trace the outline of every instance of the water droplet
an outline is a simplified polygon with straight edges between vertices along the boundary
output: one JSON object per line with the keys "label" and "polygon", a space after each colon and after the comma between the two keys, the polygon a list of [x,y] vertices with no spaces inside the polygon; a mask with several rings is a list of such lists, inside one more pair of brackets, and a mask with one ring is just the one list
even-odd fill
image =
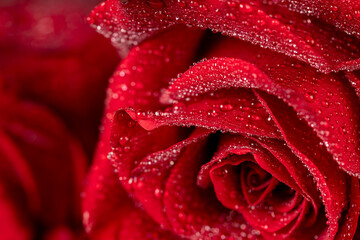
{"label": "water droplet", "polygon": [[331,8],[331,10],[335,12],[338,11],[338,7],[334,5],[333,5],[329,7]]}
{"label": "water droplet", "polygon": [[139,119],[146,119],[148,118],[150,114],[142,110],[138,110],[137,112],[136,110],[136,117]]}
{"label": "water droplet", "polygon": [[356,10],[354,11],[355,17],[359,18],[360,16],[360,10]]}
{"label": "water droplet", "polygon": [[229,7],[235,7],[237,5],[236,2],[230,1],[228,1],[227,4]]}
{"label": "water droplet", "polygon": [[162,194],[162,190],[158,188],[157,187],[154,191],[154,193],[155,197],[160,198]]}
{"label": "water droplet", "polygon": [[349,14],[346,14],[345,16],[348,20],[352,20],[353,17]]}
{"label": "water droplet", "polygon": [[179,6],[182,7],[186,7],[186,5],[185,1],[181,0],[177,0]]}
{"label": "water droplet", "polygon": [[219,115],[217,111],[215,110],[209,110],[207,113],[208,116],[211,117],[217,117]]}
{"label": "water droplet", "polygon": [[328,125],[329,125],[327,121],[321,121],[320,124],[321,126],[328,127]]}
{"label": "water droplet", "polygon": [[308,92],[304,94],[305,100],[311,103],[315,101],[315,95],[313,93],[309,92]]}
{"label": "water droplet", "polygon": [[120,145],[123,146],[127,143],[128,143],[129,139],[129,138],[125,136],[126,137],[120,137],[119,140]]}
{"label": "water droplet", "polygon": [[[122,121],[124,118],[124,114],[122,112],[118,112],[117,116],[116,114],[116,118],[118,121]],[[110,118],[109,119],[113,118],[112,117],[112,115],[110,112],[109,116],[110,114]]]}
{"label": "water droplet", "polygon": [[190,1],[190,6],[193,7],[198,7],[199,6],[198,2],[194,1]]}
{"label": "water droplet", "polygon": [[239,121],[243,121],[246,119],[242,116],[236,116],[235,119]]}
{"label": "water droplet", "polygon": [[131,148],[130,146],[126,146],[123,148],[124,152],[130,152]]}
{"label": "water droplet", "polygon": [[217,170],[212,173],[216,176],[216,177],[221,178],[225,177],[228,173],[228,170],[224,169],[217,169]]}
{"label": "water droplet", "polygon": [[313,45],[315,44],[315,40],[310,36],[306,36],[305,39],[308,44]]}
{"label": "water droplet", "polygon": [[277,19],[273,19],[271,22],[272,25],[276,25],[275,26],[280,24],[280,23]]}
{"label": "water droplet", "polygon": [[342,126],[341,129],[343,134],[346,134],[347,132],[347,130],[345,126]]}
{"label": "water droplet", "polygon": [[261,117],[257,115],[253,114],[255,115],[251,115],[251,118],[255,120],[261,120]]}
{"label": "water droplet", "polygon": [[208,10],[206,6],[204,5],[200,5],[199,8],[202,12],[206,12]]}
{"label": "water droplet", "polygon": [[239,8],[241,12],[245,13],[249,13],[253,11],[253,7],[247,4],[239,4]]}
{"label": "water droplet", "polygon": [[181,221],[185,221],[186,219],[186,214],[184,212],[180,212],[178,213],[178,217]]}
{"label": "water droplet", "polygon": [[136,186],[138,188],[142,188],[144,186],[144,182],[142,181],[137,181]]}
{"label": "water droplet", "polygon": [[233,110],[234,106],[229,103],[225,104],[223,104],[219,106],[221,111],[227,112]]}
{"label": "water droplet", "polygon": [[329,108],[329,102],[327,100],[323,100],[321,103],[322,106],[327,108],[328,106]]}
{"label": "water droplet", "polygon": [[231,13],[226,13],[226,17],[231,20],[235,20],[237,18]]}

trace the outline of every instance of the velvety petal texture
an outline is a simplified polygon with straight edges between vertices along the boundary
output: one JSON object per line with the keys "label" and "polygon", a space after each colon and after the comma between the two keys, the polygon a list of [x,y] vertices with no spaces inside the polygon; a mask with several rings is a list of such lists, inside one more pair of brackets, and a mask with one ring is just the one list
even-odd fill
{"label": "velvety petal texture", "polygon": [[[127,47],[136,44],[157,33],[174,25],[184,24],[201,28],[207,28],[237,38],[245,40],[299,59],[324,72],[329,72],[343,70],[352,70],[360,68],[360,53],[357,47],[359,40],[340,31],[336,31],[332,26],[316,18],[292,11],[292,4],[276,4],[277,1],[243,1],[233,0],[229,1],[213,0],[209,1],[197,0],[172,0],[166,1],[160,0],[150,1],[134,0],[124,1],[108,0],[95,9],[89,21],[97,27],[98,31],[111,38],[116,45],[124,43]],[[358,21],[353,21],[356,30],[360,27]],[[354,30],[357,36],[358,31]],[[344,23],[351,28],[349,24]]]}
{"label": "velvety petal texture", "polygon": [[[79,140],[72,136],[59,118],[47,109],[33,103],[20,101],[2,94],[1,99],[0,129],[1,143],[0,151],[1,159],[0,170],[1,196],[2,208],[7,208],[2,218],[1,227],[9,223],[9,228],[3,229],[6,239],[31,239],[35,236],[43,237],[59,229],[69,232],[76,231],[81,228],[78,224],[80,203],[81,182],[85,175],[87,159]],[[18,236],[14,237],[15,232]]]}
{"label": "velvety petal texture", "polygon": [[[0,239],[9,240],[25,239],[30,240],[73,240],[86,238],[81,221],[82,216],[80,198],[86,173],[97,141],[98,128],[101,118],[108,80],[120,59],[115,48],[102,36],[93,31],[85,22],[85,18],[97,1],[66,1],[9,0],[0,2],[0,184]],[[99,65],[99,59],[106,59]]]}
{"label": "velvety petal texture", "polygon": [[[109,180],[108,174],[105,175],[104,169],[106,165],[109,171],[114,172],[113,167],[108,163],[110,156],[110,143],[111,127],[114,114],[120,106],[124,108],[134,105],[141,107],[144,106],[149,106],[149,103],[158,105],[157,100],[161,92],[155,93],[168,85],[169,79],[176,76],[177,73],[187,69],[189,63],[194,56],[195,49],[202,35],[201,31],[190,30],[183,27],[175,28],[172,32],[162,34],[159,38],[155,38],[139,47],[132,49],[127,58],[123,60],[116,72],[109,82],[112,87],[108,89],[107,94],[106,107],[102,123],[100,140],[95,154],[94,163],[86,185],[85,195],[83,203],[85,229],[90,232],[94,226],[94,228],[101,225],[98,221],[103,221],[104,217],[98,216],[100,212],[104,212],[103,206],[113,200],[101,196],[102,188],[107,188],[112,192],[108,195],[113,197],[114,201],[120,205],[126,199],[124,190],[118,190],[121,197],[114,197],[113,187],[108,187],[109,182],[120,187],[117,174],[113,177],[113,181]],[[125,147],[124,152],[129,154],[127,163],[131,163],[135,157],[147,156],[142,146],[149,148],[150,154],[153,150],[145,145],[152,140],[154,136],[149,136],[144,144],[140,145],[137,152],[129,148],[130,135],[118,137],[114,139],[114,144]],[[128,128],[135,128],[133,122],[126,123],[129,119],[126,113],[121,113],[115,117],[125,122],[123,133],[128,133]],[[128,229],[117,223],[114,227],[117,232],[120,227],[125,235],[131,236],[132,232]],[[127,186],[129,180],[127,175],[122,174],[120,180]],[[168,129],[158,132],[159,140],[161,140],[160,136],[168,136]],[[145,133],[138,126],[132,133],[138,135]],[[113,213],[119,206],[116,207],[110,203],[108,211]],[[132,169],[125,164],[120,163],[123,167],[124,171],[128,172]],[[181,35],[188,35],[187,40],[181,39]],[[125,215],[118,216],[118,221],[122,221]],[[99,185],[97,181],[106,181],[106,183]],[[174,141],[179,138],[174,133]],[[172,143],[166,143],[166,147]],[[99,186],[95,190],[93,186]],[[103,216],[108,217],[107,212]],[[156,105],[152,107],[156,110]],[[135,131],[140,129],[139,133]],[[135,156],[131,156],[133,152]]]}
{"label": "velvety petal texture", "polygon": [[[116,51],[106,39],[93,31],[83,22],[87,12],[88,4],[72,1],[72,5],[62,1],[53,1],[48,3],[32,1],[23,1],[19,4],[15,2],[6,7],[1,7],[0,12],[1,21],[0,30],[0,77],[3,81],[5,91],[24,99],[33,101],[50,108],[64,120],[71,131],[78,135],[85,146],[87,154],[91,156],[97,140],[97,128],[100,122],[108,79],[111,75],[120,60]],[[99,64],[99,59],[106,59]]]}
{"label": "velvety petal texture", "polygon": [[[84,222],[90,236],[104,236],[114,239],[141,237],[152,239],[263,239],[267,240],[290,239],[356,240],[360,209],[360,147],[359,56],[359,23],[354,10],[358,7],[356,3],[346,5],[339,1],[331,4],[327,1],[321,6],[312,1],[249,1],[125,0],[121,1],[107,0],[94,10],[88,20],[100,32],[111,39],[112,43],[126,56],[110,80],[102,129],[102,135],[94,165],[89,176],[84,201]],[[141,223],[144,227],[133,233]]]}

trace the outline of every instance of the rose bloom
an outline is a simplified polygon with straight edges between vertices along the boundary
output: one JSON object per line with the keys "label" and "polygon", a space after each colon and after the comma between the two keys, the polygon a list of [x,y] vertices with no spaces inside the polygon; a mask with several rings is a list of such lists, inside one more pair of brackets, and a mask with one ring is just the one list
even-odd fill
{"label": "rose bloom", "polygon": [[94,164],[89,176],[83,203],[83,219],[86,230],[92,239],[326,239],[360,239],[358,230],[360,195],[359,183],[360,169],[359,126],[360,66],[360,5],[358,1],[294,0],[271,1],[209,0],[107,0],[94,10],[88,20],[100,32],[110,39],[125,57],[110,80],[102,129]]}
{"label": "rose bloom", "polygon": [[[107,81],[119,60],[116,52],[108,41],[94,32],[85,22],[86,15],[94,4],[76,1],[68,2],[53,0],[46,3],[32,0],[27,2],[17,1],[0,6],[0,49],[1,53],[0,62],[0,77],[3,82],[2,84],[6,92],[24,99],[38,102],[50,108],[61,116],[71,130],[82,139],[90,156],[97,141],[97,127],[100,122]],[[106,59],[106,62],[99,63],[97,59]]]}
{"label": "rose bloom", "polygon": [[[34,1],[6,1],[0,3],[0,147],[0,240],[29,240],[33,239],[56,240],[82,239],[84,235],[81,222],[81,196],[82,186],[97,137],[97,126],[100,121],[107,80],[118,61],[118,56],[109,42],[89,28],[85,22],[87,4],[69,4],[53,1],[47,4]],[[97,63],[100,58],[108,59],[105,64]]]}

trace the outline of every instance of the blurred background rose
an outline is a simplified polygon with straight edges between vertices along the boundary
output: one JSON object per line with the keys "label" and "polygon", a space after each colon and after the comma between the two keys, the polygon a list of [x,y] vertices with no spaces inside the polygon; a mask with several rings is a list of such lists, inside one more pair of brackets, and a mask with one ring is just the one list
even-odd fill
{"label": "blurred background rose", "polygon": [[116,52],[108,41],[91,29],[85,21],[86,16],[99,1],[76,0],[26,1],[2,0],[0,4],[0,155],[0,232],[3,239],[77,239],[82,237],[80,202],[81,187],[94,150],[98,134],[98,127],[102,113],[106,85],[119,60]]}

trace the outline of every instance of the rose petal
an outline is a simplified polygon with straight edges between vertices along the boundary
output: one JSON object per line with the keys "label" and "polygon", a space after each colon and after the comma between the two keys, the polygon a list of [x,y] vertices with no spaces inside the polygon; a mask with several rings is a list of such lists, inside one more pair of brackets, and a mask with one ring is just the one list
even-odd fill
{"label": "rose petal", "polygon": [[[200,237],[196,233],[201,232],[206,235],[213,236],[215,240],[221,236],[240,236],[245,231],[238,229],[240,224],[246,224],[240,215],[230,217],[229,212],[222,213],[223,209],[217,202],[214,195],[207,193],[204,196],[204,191],[190,186],[182,186],[184,184],[189,185],[191,182],[184,182],[178,183],[178,179],[181,175],[181,171],[174,175],[174,172],[179,163],[182,168],[184,163],[187,163],[187,168],[194,169],[189,164],[189,158],[194,156],[194,152],[201,154],[204,152],[196,150],[205,145],[197,138],[206,136],[209,131],[198,129],[187,139],[182,142],[178,139],[177,144],[171,139],[171,127],[164,127],[149,131],[141,130],[137,124],[136,128],[133,132],[139,135],[132,137],[142,144],[135,143],[131,143],[132,149],[126,154],[132,156],[140,151],[149,152],[146,148],[152,147],[154,153],[140,161],[137,156],[131,167],[134,168],[129,179],[125,176],[122,178],[128,179],[125,185],[131,193],[130,186],[134,191],[134,196],[144,207],[149,214],[160,224],[168,229],[170,229],[180,235],[191,236],[196,239]],[[188,197],[191,196],[196,198],[200,198],[208,202],[202,206],[212,213],[216,212],[216,217],[207,215],[208,212],[198,206],[192,205],[198,201]],[[113,129],[113,133],[121,132],[121,126],[128,126],[123,120],[124,116],[119,120],[114,121]],[[160,143],[154,144],[154,141],[163,141],[166,140],[169,146],[175,144],[174,146],[159,151],[153,148]],[[115,162],[120,164],[124,159],[124,155],[114,149],[114,153],[112,158]],[[223,230],[217,234],[212,232],[205,226],[210,225]],[[174,204],[175,202],[181,205],[180,201],[185,201],[184,209],[180,211]],[[126,166],[122,167],[118,166],[119,175],[125,174],[129,171],[124,169]],[[156,137],[152,136],[157,132],[161,133],[162,129],[169,135]],[[199,155],[194,162],[194,164],[201,164],[203,157]],[[195,181],[196,175],[194,171],[191,176],[183,178]],[[238,227],[230,225],[234,221],[239,223]],[[148,136],[148,140],[144,139],[141,135]],[[195,214],[187,216],[187,212]],[[166,209],[165,214],[162,209]],[[182,192],[181,196],[177,195]],[[191,199],[191,203],[187,201]],[[206,216],[199,216],[205,214]],[[180,127],[179,129],[184,132]]]}
{"label": "rose petal", "polygon": [[360,53],[357,47],[359,40],[334,29],[316,19],[288,10],[288,8],[260,1],[246,2],[213,0],[205,2],[200,0],[168,1],[157,0],[156,6],[153,5],[153,1],[146,1],[134,0],[123,3],[116,0],[108,0],[100,5],[91,15],[90,20],[105,36],[111,37],[117,45],[125,41],[128,45],[134,44],[163,30],[175,24],[185,24],[220,32],[224,34],[248,41],[285,54],[306,62],[324,72],[359,69],[360,65]]}
{"label": "rose petal", "polygon": [[[187,67],[193,57],[196,44],[200,37],[201,33],[197,31],[190,30],[183,28],[176,28],[150,40],[131,51],[128,56],[121,64],[110,81],[106,103],[106,108],[101,129],[102,131],[100,139],[94,159],[96,166],[92,168],[86,190],[87,195],[93,196],[93,199],[84,198],[84,210],[88,212],[86,214],[88,231],[93,226],[101,225],[102,217],[110,214],[106,209],[102,209],[98,216],[97,209],[102,206],[102,195],[98,190],[93,188],[93,180],[97,183],[104,181],[101,176],[103,170],[96,169],[109,168],[106,162],[111,149],[110,144],[111,130],[112,120],[115,112],[120,108],[125,108],[135,105],[141,107],[151,105],[157,106],[157,95],[147,94],[151,91],[157,91],[168,84],[169,79]],[[127,156],[128,162],[121,164],[124,166],[119,173],[123,183],[128,186],[128,179],[123,176],[129,177],[130,172],[134,166],[132,162],[134,160],[131,156]],[[114,117],[119,120],[119,115],[124,114],[122,120],[124,124],[121,134],[129,132],[129,128],[135,128],[134,135],[137,129],[136,124],[131,119],[126,117],[126,113],[120,113]],[[120,142],[120,136],[113,141],[119,145],[124,144],[128,144],[129,138],[124,135]],[[138,158],[140,160],[153,151],[146,152],[140,147],[142,155]],[[178,37],[185,34],[190,36],[187,41],[183,41]],[[135,154],[138,152],[130,150],[127,145],[125,150]],[[152,142],[154,135],[147,137],[148,142]],[[161,131],[164,135],[168,136],[167,129]],[[110,183],[114,183],[115,179],[111,180],[109,179]],[[116,196],[113,201],[116,203]],[[162,70],[167,68],[167,72]]]}
{"label": "rose petal", "polygon": [[[250,182],[246,175],[250,170],[248,169],[260,169],[256,172],[261,171],[267,173],[264,171],[259,167],[255,164],[250,164],[250,162],[248,163],[241,164],[241,172],[240,179],[242,191],[249,206],[250,205],[257,205],[262,202],[263,202],[266,197],[269,193],[275,189],[278,184],[278,182],[275,178],[271,178],[264,183],[262,183],[266,186],[261,186],[261,189],[258,189],[249,187]],[[269,175],[268,172],[267,175]]]}
{"label": "rose petal", "polygon": [[127,192],[123,188],[118,180],[118,176],[110,162],[107,158],[107,151],[102,154],[100,159],[99,147],[97,150],[97,158],[87,178],[86,187],[82,197],[83,197],[82,208],[83,206],[83,223],[87,233],[92,233],[112,221],[116,221],[116,216],[120,208],[129,201]]}
{"label": "rose petal", "polygon": [[[110,145],[108,143],[110,139],[112,120],[115,112],[120,108],[137,107],[141,108],[153,106],[155,109],[158,105],[158,91],[163,87],[167,86],[169,79],[187,67],[193,56],[196,43],[199,38],[201,33],[183,28],[176,28],[159,36],[133,49],[128,56],[121,64],[110,81],[110,85],[108,89],[107,96],[105,113],[103,118],[101,140],[98,147],[98,154],[96,154],[95,159],[102,158],[110,151]],[[179,40],[179,36],[187,33],[190,37],[188,41]],[[167,68],[167,72],[162,70]]]}
{"label": "rose petal", "polygon": [[93,166],[91,173],[88,177],[88,181],[83,204],[84,211],[83,218],[86,229],[91,239],[102,240],[108,240],[127,239],[131,240],[142,239],[181,239],[162,229],[159,225],[152,220],[143,210],[136,208],[118,179],[118,175],[115,171],[109,160],[104,156],[101,161],[97,159],[98,163]]}
{"label": "rose petal", "polygon": [[117,216],[109,222],[109,224],[104,226],[96,231],[90,235],[90,239],[97,240],[120,240],[124,239],[131,240],[145,239],[156,240],[180,240],[183,238],[163,229],[155,222],[141,209],[137,209],[134,205],[130,204],[122,204],[121,207],[122,212],[117,212]]}
{"label": "rose petal", "polygon": [[[338,120],[327,124],[350,129],[349,134],[356,135],[357,123],[351,122],[350,119],[356,119],[358,104],[350,99],[354,97],[351,93],[348,85],[340,79],[336,82],[324,75],[313,72],[309,69],[303,71],[301,89],[291,76],[295,76],[290,72],[295,70],[291,67],[286,67],[285,63],[279,67],[279,71],[268,72],[270,79],[254,66],[248,68],[254,75],[250,82],[241,79],[246,79],[239,70],[239,66],[247,64],[239,60],[233,59],[214,59],[198,64],[188,71],[193,73],[180,78],[172,84],[167,95],[171,95],[174,100],[189,97],[193,97],[205,92],[213,91],[217,89],[231,87],[235,88],[244,87],[260,88],[278,96],[291,105],[316,129],[319,136],[327,142],[345,141],[346,145],[336,145],[340,148],[353,146],[356,153],[357,136],[353,137],[354,142],[349,146],[346,138],[340,139],[335,139],[335,135],[328,134],[324,131],[335,131],[320,122],[325,121],[330,121],[334,118],[326,119],[327,115],[338,114]],[[335,234],[337,227],[337,220],[346,202],[344,195],[338,193],[346,193],[345,174],[339,170],[332,157],[314,134],[304,120],[299,120],[298,116],[283,102],[267,94],[257,92],[262,98],[267,97],[266,104],[268,109],[269,102],[273,104],[269,110],[277,120],[278,125],[282,128],[284,137],[290,146],[296,148],[296,152],[309,168],[318,181],[331,224],[331,233]],[[346,150],[337,150],[334,154],[342,167],[348,170],[352,167],[352,172],[357,171],[356,154],[352,155]],[[331,102],[327,106],[323,102],[330,97],[334,97],[336,101],[343,102],[343,106],[349,106],[352,108],[342,109],[335,107],[335,102]],[[306,89],[311,91],[315,85],[318,92],[317,98],[312,101],[306,100]],[[169,122],[162,114],[145,119],[154,124],[165,119]],[[276,66],[281,59],[279,55],[279,60],[274,59],[266,62],[271,62]],[[324,179],[324,176],[334,175],[336,171],[337,179],[331,178]],[[287,70],[287,74],[282,77],[274,75],[279,73]],[[271,109],[276,109],[276,114],[283,114],[276,117]],[[315,107],[321,110],[323,114],[316,113]],[[261,59],[266,60],[267,55],[263,54]],[[335,147],[327,146],[331,152]],[[354,159],[345,158],[345,154]],[[243,54],[247,57],[245,49]],[[177,125],[182,123],[177,120]],[[291,127],[286,125],[292,123]],[[339,112],[343,113],[344,118]],[[262,66],[260,61],[259,66]],[[305,80],[311,78],[312,80]]]}
{"label": "rose petal", "polygon": [[345,75],[353,87],[356,93],[360,100],[360,71],[355,71],[353,72],[346,72]]}
{"label": "rose petal", "polygon": [[[160,103],[158,99],[162,89],[167,87],[171,78],[175,77],[180,72],[186,70],[193,60],[198,43],[202,35],[202,31],[188,29],[180,26],[172,29],[145,42],[137,47],[133,48],[126,58],[121,63],[111,79],[107,94],[107,98],[106,102],[109,108],[106,112],[112,114],[120,108],[127,108],[131,107],[139,109],[143,108],[147,110],[157,109]],[[182,35],[187,35],[188,39],[181,39]]]}
{"label": "rose petal", "polygon": [[360,38],[360,4],[356,1],[349,1],[335,0],[331,1],[323,0],[318,1],[308,0],[277,0],[273,2],[283,6],[285,6],[293,11],[306,14],[311,16],[315,16],[343,30],[349,34],[353,34]]}
{"label": "rose petal", "polygon": [[37,102],[45,105],[61,116],[74,134],[80,137],[88,156],[92,156],[97,139],[97,130],[101,117],[107,81],[119,61],[115,48],[103,37],[93,31],[83,20],[93,3],[76,1],[53,1],[49,3],[34,1],[9,1],[4,5],[3,3],[0,10],[0,18],[2,23],[0,27],[0,76],[3,80],[5,91],[21,98]]}
{"label": "rose petal", "polygon": [[38,212],[40,208],[39,189],[37,188],[35,180],[29,165],[26,160],[21,154],[15,142],[7,136],[4,132],[0,130],[0,154],[2,159],[0,166],[1,178],[11,190],[17,188],[19,192],[24,192],[26,196],[28,203],[29,210],[27,211],[34,213]]}
{"label": "rose petal", "polygon": [[[143,127],[148,130],[156,128],[160,126],[173,125],[181,125],[202,127],[212,129],[220,129],[233,132],[272,137],[277,138],[282,138],[278,130],[271,118],[258,101],[252,92],[246,89],[237,89],[235,90],[219,91],[212,97],[209,95],[204,95],[190,99],[185,98],[180,101],[176,101],[170,108],[163,111],[152,113],[151,112],[139,117],[134,110],[127,110],[128,114],[134,119]],[[167,92],[165,91],[160,100],[164,103],[171,103]],[[198,74],[198,71],[190,71],[192,74],[185,74],[184,78],[191,77]],[[206,78],[209,76],[203,75],[198,75]]]}
{"label": "rose petal", "polygon": [[126,190],[130,191],[131,185],[133,180],[130,177],[130,173],[137,167],[141,160],[151,153],[165,149],[176,143],[188,135],[187,131],[174,127],[163,127],[150,132],[143,129],[123,111],[119,111],[115,116],[116,116],[113,120],[112,133],[110,141],[111,145],[111,152],[109,152],[109,157],[112,162],[114,167],[118,170],[119,179],[124,186]]}
{"label": "rose petal", "polygon": [[[242,43],[235,42],[231,39],[227,39],[210,55],[221,56],[235,56],[255,64],[256,67],[240,60],[227,58],[221,59],[213,59],[199,63],[188,71],[198,74],[186,74],[175,82],[169,89],[171,96],[174,100],[190,97],[218,89],[243,87],[250,88],[258,88],[271,93],[281,98],[296,110],[301,118],[305,119],[326,145],[327,149],[331,152],[341,168],[353,175],[360,175],[359,154],[360,149],[358,136],[359,122],[359,105],[355,94],[351,87],[340,75],[324,75],[317,72],[305,65],[281,55]],[[246,73],[239,71],[241,65],[248,65],[249,69]],[[248,80],[250,73],[254,75]]]}
{"label": "rose petal", "polygon": [[[335,162],[332,161],[332,157],[326,150],[319,140],[309,128],[303,120],[294,121],[297,117],[294,111],[291,111],[289,107],[280,100],[273,96],[268,95],[264,93],[259,93],[259,95],[266,105],[271,113],[274,119],[280,127],[290,148],[294,151],[309,169],[317,183],[326,210],[328,215],[331,238],[337,232],[339,215],[347,202],[346,197],[346,189],[347,181],[345,173],[339,169]],[[337,178],[327,178],[331,175]]]}
{"label": "rose petal", "polygon": [[186,149],[188,145],[195,145],[199,147],[202,146],[203,139],[211,133],[211,131],[202,129],[197,129],[186,139],[172,146],[164,151],[156,152],[144,158],[136,168],[131,172],[132,180],[132,185],[135,196],[152,218],[164,226],[168,228],[170,227],[165,213],[163,213],[164,208],[162,196],[164,192],[167,179],[170,170],[177,161],[180,156],[188,154],[197,150],[192,148],[188,150]]}
{"label": "rose petal", "polygon": [[206,238],[213,239],[238,239],[245,236],[252,239],[262,239],[258,231],[254,230],[245,220],[241,215],[226,208],[219,203],[211,189],[201,189],[196,184],[196,178],[202,164],[206,162],[212,149],[211,139],[209,139],[207,144],[204,145],[199,143],[190,145],[177,160],[177,162],[173,167],[167,180],[164,195],[164,204],[168,218],[175,232],[194,239],[202,239]]}
{"label": "rose petal", "polygon": [[1,184],[0,187],[0,230],[2,239],[7,240],[17,239],[20,240],[28,240],[32,239],[33,234],[29,228],[28,223],[26,223],[26,219],[21,217],[21,213],[20,213],[12,200],[8,198]]}
{"label": "rose petal", "polygon": [[[165,240],[179,240],[184,239],[180,236],[175,234],[170,231],[165,230],[155,222],[148,216],[147,216],[145,212],[137,209],[134,209],[124,216],[123,227],[119,234],[119,240],[124,239],[135,240],[142,239]],[[105,240],[109,238],[104,238]]]}
{"label": "rose petal", "polygon": [[350,201],[349,206],[347,213],[340,223],[340,227],[335,239],[347,240],[356,239],[357,239],[356,232],[359,227],[360,204],[360,194],[359,181],[357,178],[351,177],[351,180],[348,187],[352,190],[349,191],[351,192],[349,197]]}
{"label": "rose petal", "polygon": [[[1,140],[10,143],[8,150],[12,149],[18,152],[7,156],[15,160],[12,168],[8,169],[3,169],[0,171],[12,171],[16,173],[20,183],[30,178],[36,184],[35,193],[30,180],[22,191],[29,193],[29,203],[22,204],[30,204],[38,198],[40,201],[40,208],[36,208],[29,217],[34,220],[41,221],[46,229],[58,224],[76,224],[76,220],[79,220],[79,205],[80,201],[79,197],[82,179],[84,178],[85,171],[85,167],[87,160],[82,148],[77,139],[73,138],[64,125],[58,118],[45,108],[39,106],[28,102],[22,102],[12,99],[5,101],[3,95],[1,109],[0,124],[2,131],[7,137]],[[32,206],[18,206],[28,209]],[[30,171],[30,176],[25,172]],[[27,163],[20,163],[24,160]]]}
{"label": "rose petal", "polygon": [[[237,179],[240,174],[235,171],[235,166],[238,166],[245,161],[255,161],[266,171],[303,195],[310,201],[313,207],[313,214],[306,219],[310,225],[314,224],[319,211],[320,205],[318,198],[318,194],[312,180],[309,176],[308,171],[297,157],[292,154],[291,151],[277,140],[258,140],[266,149],[254,142],[239,135],[235,136],[225,135],[220,143],[220,146],[214,158],[208,163],[203,166],[198,177],[199,184],[203,185],[206,181],[208,174],[211,177],[218,199],[227,207],[241,212],[250,224],[263,232],[277,232],[276,237],[269,235],[270,239],[279,237],[281,235],[286,238],[291,234],[300,223],[305,220],[303,216],[297,216],[302,212],[306,212],[304,204],[298,205],[284,215],[284,211],[278,211],[278,203],[271,205],[271,209],[264,208],[262,204],[249,206],[246,200],[246,196],[241,193]],[[296,224],[292,223],[295,219],[298,219]],[[286,227],[288,230],[281,230]],[[252,153],[253,157],[248,154]],[[287,227],[291,224],[291,228]],[[318,229],[321,230],[324,226]],[[267,147],[270,151],[266,150]]]}

